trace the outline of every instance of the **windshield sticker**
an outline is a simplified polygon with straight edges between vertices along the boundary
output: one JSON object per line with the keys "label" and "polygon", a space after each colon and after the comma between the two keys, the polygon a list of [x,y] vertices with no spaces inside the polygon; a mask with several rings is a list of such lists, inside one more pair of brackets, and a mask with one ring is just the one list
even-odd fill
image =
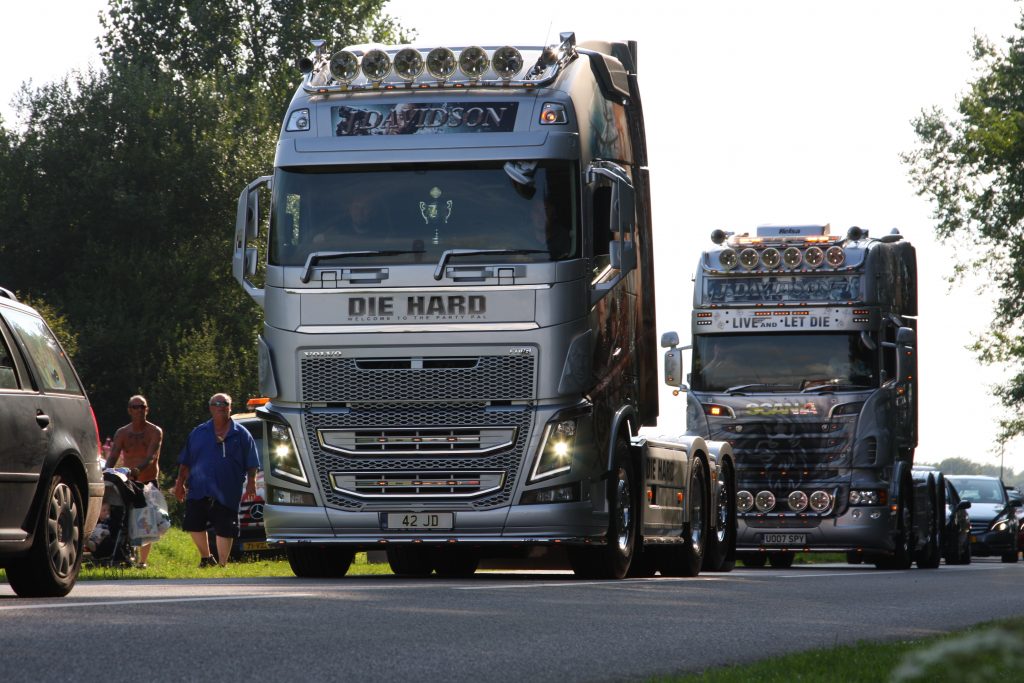
{"label": "windshield sticker", "polygon": [[331,109],[332,128],[336,136],[436,134],[490,132],[513,132],[518,106],[518,102],[444,102],[440,103],[407,103],[383,105],[337,106]]}
{"label": "windshield sticker", "polygon": [[798,276],[776,276],[722,279],[708,277],[705,281],[704,304],[786,302],[854,301],[859,300],[862,292],[860,275]]}

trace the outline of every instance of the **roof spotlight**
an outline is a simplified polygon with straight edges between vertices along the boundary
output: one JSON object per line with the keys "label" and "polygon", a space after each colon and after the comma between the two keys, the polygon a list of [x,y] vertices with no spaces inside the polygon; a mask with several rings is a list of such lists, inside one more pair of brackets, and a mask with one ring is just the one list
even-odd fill
{"label": "roof spotlight", "polygon": [[411,82],[417,78],[422,72],[424,68],[424,61],[418,50],[411,48],[403,48],[397,52],[393,60],[395,73],[404,80]]}
{"label": "roof spotlight", "polygon": [[493,55],[492,64],[494,72],[502,79],[510,79],[517,75],[522,69],[524,64],[523,58],[519,50],[511,46],[504,46],[496,50]]}
{"label": "roof spotlight", "polygon": [[359,60],[355,54],[346,50],[334,53],[331,57],[329,63],[329,69],[333,78],[340,83],[348,84],[355,80],[358,76],[359,70]]}
{"label": "roof spotlight", "polygon": [[845,261],[845,254],[843,249],[838,246],[830,246],[825,253],[825,257],[829,265],[830,266],[836,268],[842,266]]}
{"label": "roof spotlight", "polygon": [[361,65],[363,73],[369,81],[379,83],[390,73],[392,65],[389,56],[383,50],[377,49],[370,49],[363,57]]}
{"label": "roof spotlight", "polygon": [[746,248],[741,251],[739,255],[739,261],[743,267],[749,270],[755,268],[757,265],[759,258],[757,251],[752,248]]}
{"label": "roof spotlight", "polygon": [[714,229],[711,234],[711,239],[714,244],[721,244],[725,242],[727,236],[726,232],[720,229]]}
{"label": "roof spotlight", "polygon": [[471,46],[461,51],[458,61],[459,67],[463,74],[472,80],[476,80],[482,77],[488,70],[490,62],[486,52],[481,47],[475,46]]}
{"label": "roof spotlight", "polygon": [[847,232],[847,240],[856,242],[864,238],[867,234],[867,232],[858,226],[851,226]]}
{"label": "roof spotlight", "polygon": [[738,257],[736,251],[728,248],[723,250],[719,254],[719,262],[725,270],[729,270],[734,269],[738,262]]}
{"label": "roof spotlight", "polygon": [[782,256],[783,262],[787,268],[794,269],[798,267],[802,263],[803,258],[799,249],[795,247],[787,247],[783,252]]}
{"label": "roof spotlight", "polygon": [[454,73],[457,67],[457,61],[454,54],[450,49],[443,47],[438,47],[431,50],[428,54],[426,60],[426,69],[430,75],[439,80],[445,80],[451,77]]}
{"label": "roof spotlight", "polygon": [[824,262],[824,253],[818,246],[810,246],[804,252],[803,257],[808,266],[812,268],[817,268]]}

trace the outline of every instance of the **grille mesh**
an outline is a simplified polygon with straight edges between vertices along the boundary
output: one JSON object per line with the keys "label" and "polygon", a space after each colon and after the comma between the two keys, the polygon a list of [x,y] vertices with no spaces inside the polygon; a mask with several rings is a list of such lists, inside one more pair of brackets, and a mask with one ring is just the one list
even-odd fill
{"label": "grille mesh", "polygon": [[415,359],[376,361],[350,358],[316,357],[301,359],[302,400],[312,402],[356,402],[443,401],[496,401],[529,400],[533,397],[534,379],[534,358],[530,356],[483,356],[474,358],[444,359]]}
{"label": "grille mesh", "polygon": [[[487,411],[483,406],[461,405],[427,406],[419,405],[391,406],[372,404],[356,406],[347,413],[306,411],[304,418],[307,442],[329,506],[347,510],[372,509],[372,505],[333,490],[329,478],[330,472],[417,472],[442,471],[459,472],[502,470],[507,473],[503,489],[478,499],[468,501],[455,499],[442,500],[416,499],[417,506],[432,506],[448,509],[490,509],[508,504],[517,481],[532,423],[533,409],[529,406],[507,408],[499,411]],[[375,457],[363,455],[351,457],[322,450],[316,437],[317,429],[384,429],[399,425],[414,425],[421,428],[511,427],[516,428],[516,440],[511,448],[488,456],[459,455],[454,453]]]}

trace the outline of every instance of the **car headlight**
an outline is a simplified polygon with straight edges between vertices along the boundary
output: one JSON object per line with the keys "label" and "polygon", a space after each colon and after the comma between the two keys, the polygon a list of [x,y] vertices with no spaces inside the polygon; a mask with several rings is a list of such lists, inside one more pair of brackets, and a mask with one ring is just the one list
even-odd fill
{"label": "car headlight", "polygon": [[1006,519],[995,522],[992,526],[991,531],[996,532],[1002,532],[1007,530],[1009,525]]}
{"label": "car headlight", "polygon": [[577,424],[575,420],[561,420],[547,425],[541,447],[530,478],[532,480],[538,480],[566,472],[570,470],[574,447]]}
{"label": "car headlight", "polygon": [[275,476],[303,484],[308,486],[308,480],[305,473],[294,442],[290,428],[285,425],[270,422],[268,438],[268,459],[271,473]]}

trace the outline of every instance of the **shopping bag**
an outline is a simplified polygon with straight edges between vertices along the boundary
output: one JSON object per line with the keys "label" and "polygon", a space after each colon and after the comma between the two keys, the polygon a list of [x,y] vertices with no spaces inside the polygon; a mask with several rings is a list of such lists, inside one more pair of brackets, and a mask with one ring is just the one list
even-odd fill
{"label": "shopping bag", "polygon": [[160,539],[170,526],[166,500],[157,487],[150,483],[144,489],[147,505],[142,508],[137,508],[130,511],[129,530],[132,545],[141,545],[153,542]]}

